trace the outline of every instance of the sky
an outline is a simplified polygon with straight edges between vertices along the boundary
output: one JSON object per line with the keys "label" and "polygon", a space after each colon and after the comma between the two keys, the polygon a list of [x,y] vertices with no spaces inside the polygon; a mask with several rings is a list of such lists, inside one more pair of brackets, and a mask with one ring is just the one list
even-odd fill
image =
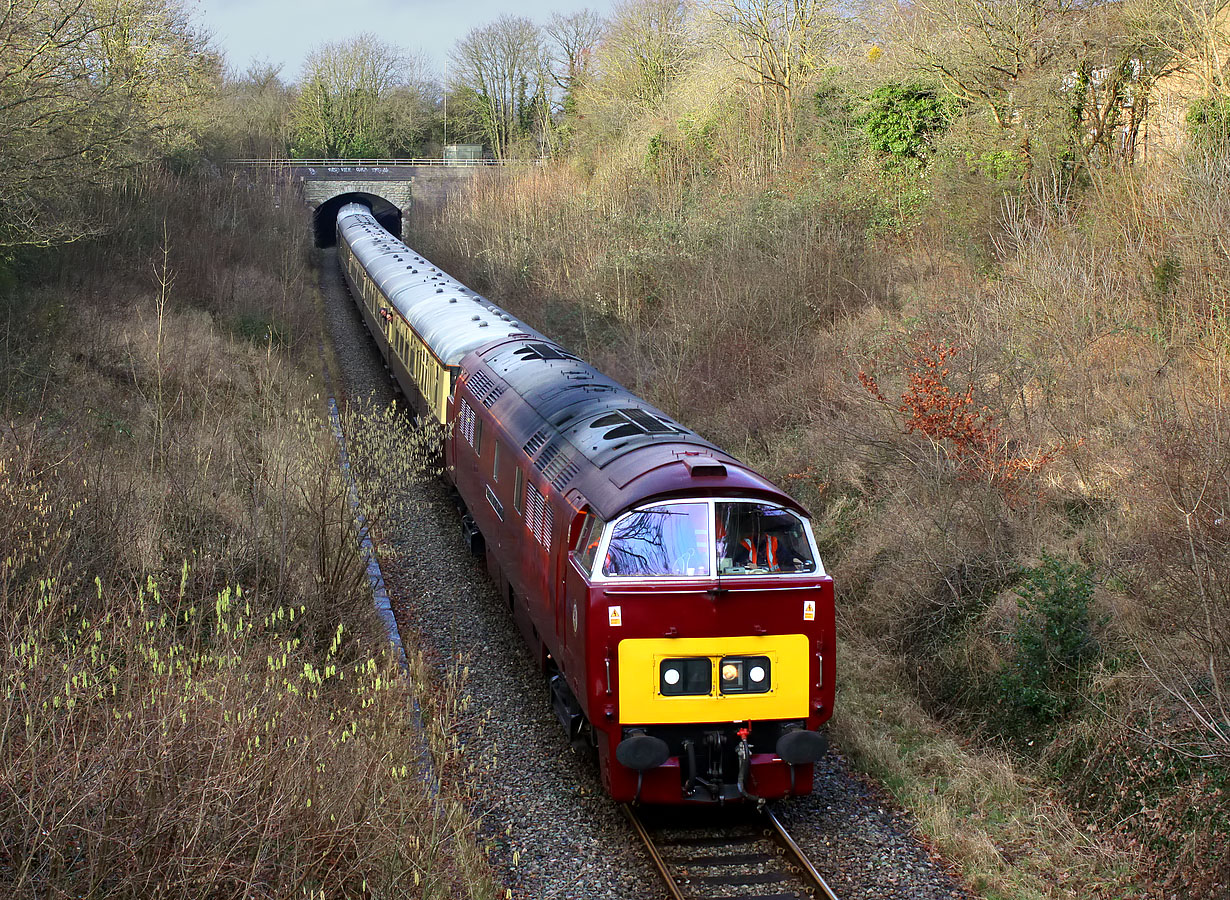
{"label": "sky", "polygon": [[344,40],[368,31],[391,45],[422,53],[438,75],[444,75],[451,49],[470,29],[488,24],[504,14],[527,17],[543,25],[553,12],[570,13],[587,7],[608,16],[614,0],[450,0],[197,0],[191,7],[195,20],[212,38],[213,45],[224,53],[229,66],[242,74],[257,59],[282,65],[282,80],[297,81],[306,53],[324,43]]}

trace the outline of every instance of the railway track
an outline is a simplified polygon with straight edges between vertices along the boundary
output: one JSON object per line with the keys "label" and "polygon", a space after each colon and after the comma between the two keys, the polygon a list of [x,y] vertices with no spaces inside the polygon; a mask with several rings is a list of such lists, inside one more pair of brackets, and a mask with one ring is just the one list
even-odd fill
{"label": "railway track", "polygon": [[651,859],[663,879],[672,900],[792,900],[796,898],[839,899],[770,810],[730,814],[715,824],[712,810],[697,813],[691,810],[647,811],[643,815],[624,804],[623,811],[648,850]]}

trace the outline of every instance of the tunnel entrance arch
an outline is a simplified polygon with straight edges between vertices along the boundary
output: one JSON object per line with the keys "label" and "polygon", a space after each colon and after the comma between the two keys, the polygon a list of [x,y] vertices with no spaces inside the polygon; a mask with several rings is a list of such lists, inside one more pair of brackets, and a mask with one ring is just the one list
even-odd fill
{"label": "tunnel entrance arch", "polygon": [[380,225],[396,237],[401,238],[403,213],[401,209],[388,200],[378,195],[366,192],[357,191],[342,193],[323,202],[314,209],[313,220],[316,247],[326,247],[334,245],[336,241],[336,218],[341,207],[349,203],[359,203],[368,207]]}

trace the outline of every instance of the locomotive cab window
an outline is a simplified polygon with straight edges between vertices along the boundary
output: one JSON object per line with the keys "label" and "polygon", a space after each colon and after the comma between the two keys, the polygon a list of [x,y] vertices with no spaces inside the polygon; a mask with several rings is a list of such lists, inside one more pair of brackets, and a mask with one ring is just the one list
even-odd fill
{"label": "locomotive cab window", "polygon": [[817,565],[803,520],[792,511],[770,504],[747,502],[720,502],[715,502],[718,568],[718,575],[813,573],[817,571]]}
{"label": "locomotive cab window", "polygon": [[590,513],[583,524],[574,550],[579,554],[579,561],[582,568],[587,572],[592,572],[593,565],[602,536],[606,524],[598,517]]}
{"label": "locomotive cab window", "polygon": [[707,502],[684,502],[658,505],[629,513],[614,523],[602,569],[604,576],[632,576],[645,577],[662,576],[705,577],[710,574],[711,548],[710,507]]}
{"label": "locomotive cab window", "polygon": [[[608,526],[584,524],[582,541],[574,548],[580,553],[593,545],[601,559],[600,576],[609,578],[632,577],[709,577],[823,574],[806,521],[796,513],[775,504],[750,500],[701,499],[657,504],[624,514]],[[583,558],[587,570],[593,572],[593,555],[586,553]],[[606,544],[601,543],[605,526]]]}

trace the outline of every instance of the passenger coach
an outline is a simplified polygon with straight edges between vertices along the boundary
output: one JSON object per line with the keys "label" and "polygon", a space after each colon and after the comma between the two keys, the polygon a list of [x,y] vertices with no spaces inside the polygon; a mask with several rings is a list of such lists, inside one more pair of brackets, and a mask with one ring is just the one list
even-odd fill
{"label": "passenger coach", "polygon": [[407,396],[420,395],[436,420],[452,427],[445,444],[445,468],[467,510],[467,525],[486,555],[489,570],[537,661],[549,677],[552,703],[575,746],[595,746],[604,783],[615,800],[669,803],[768,799],[811,791],[814,763],[826,750],[819,728],[831,716],[835,673],[833,587],[817,552],[806,512],[789,496],[730,456],[439,270],[380,228],[365,206],[344,206],[337,224],[340,265],[376,341]]}

